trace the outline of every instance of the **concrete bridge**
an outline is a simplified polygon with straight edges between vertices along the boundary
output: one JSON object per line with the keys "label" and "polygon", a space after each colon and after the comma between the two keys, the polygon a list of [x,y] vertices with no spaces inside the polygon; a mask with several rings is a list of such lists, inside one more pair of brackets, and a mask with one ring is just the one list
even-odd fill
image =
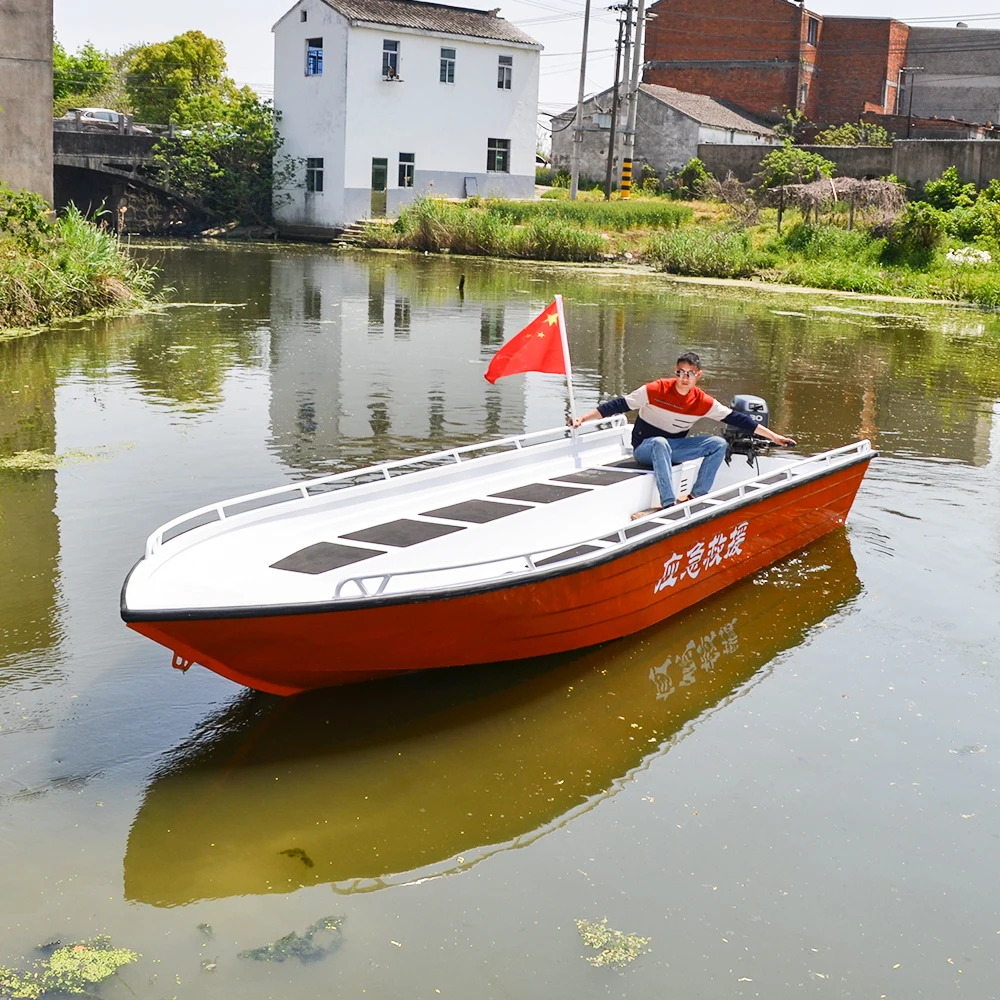
{"label": "concrete bridge", "polygon": [[168,232],[182,229],[203,221],[203,214],[197,205],[171,191],[168,184],[152,169],[155,143],[167,130],[165,126],[156,134],[143,134],[127,131],[84,131],[57,119],[53,125],[54,204],[57,209],[64,208],[71,202],[88,215],[103,209],[106,223],[118,232]]}

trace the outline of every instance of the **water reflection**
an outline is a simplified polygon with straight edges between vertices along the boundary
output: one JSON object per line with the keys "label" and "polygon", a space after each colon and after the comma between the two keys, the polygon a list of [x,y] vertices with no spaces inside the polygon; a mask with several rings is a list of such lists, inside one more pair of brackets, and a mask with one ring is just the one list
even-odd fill
{"label": "water reflection", "polygon": [[812,626],[849,605],[861,588],[847,536],[840,530],[798,556],[730,590],[681,617],[642,634],[581,654],[362,685],[281,701],[250,694],[216,717],[168,758],[148,788],[130,833],[124,863],[125,897],[163,907],[223,896],[291,891],[302,886],[329,883],[342,892],[364,891],[468,867],[494,852],[523,846],[614,793],[631,771],[668,747],[691,721],[727,701],[782,650],[797,645]]}
{"label": "water reflection", "polygon": [[[57,597],[59,550],[59,526],[56,511],[56,475],[54,471],[0,471],[0,685],[11,679],[14,658],[52,648],[58,637]],[[12,342],[0,354],[0,458],[31,450],[51,455],[55,449],[55,373],[52,360],[40,339]]]}

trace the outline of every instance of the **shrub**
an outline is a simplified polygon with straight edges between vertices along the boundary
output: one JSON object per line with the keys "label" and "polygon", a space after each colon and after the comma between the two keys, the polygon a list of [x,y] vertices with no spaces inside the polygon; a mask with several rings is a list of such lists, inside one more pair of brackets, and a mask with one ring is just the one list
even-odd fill
{"label": "shrub", "polygon": [[0,180],[0,237],[7,237],[36,250],[53,234],[50,208],[48,204],[41,196],[26,190],[15,191]]}
{"label": "shrub", "polygon": [[789,229],[785,235],[771,240],[767,247],[768,251],[778,254],[794,254],[804,260],[854,262],[875,265],[879,263],[886,244],[886,240],[877,238],[861,230],[847,230],[831,225],[816,226],[802,221]]}
{"label": "shrub", "polygon": [[703,197],[706,185],[712,177],[700,159],[696,157],[690,160],[672,179],[672,184],[668,192],[672,198],[687,200],[694,200]]}
{"label": "shrub", "polygon": [[815,139],[815,144],[820,145],[843,146],[891,146],[893,138],[884,127],[867,123],[860,120],[856,123],[847,122],[840,126],[832,126],[818,133]]}
{"label": "shrub", "polygon": [[946,169],[939,179],[926,182],[921,200],[938,209],[947,211],[957,207],[970,207],[976,201],[976,187],[973,183],[962,184],[956,168],[953,166]]}
{"label": "shrub", "polygon": [[793,184],[804,184],[833,175],[836,164],[820,155],[806,151],[787,143],[782,148],[776,149],[764,157],[754,179],[758,190]]}
{"label": "shrub", "polygon": [[891,228],[888,239],[888,249],[907,256],[926,254],[940,244],[947,231],[947,218],[944,212],[924,202],[911,202],[904,213]]}
{"label": "shrub", "polygon": [[748,233],[741,231],[708,231],[694,228],[678,230],[667,234],[651,236],[644,245],[643,252],[650,260],[667,272],[684,275],[724,278],[748,277],[767,262],[754,252]]}

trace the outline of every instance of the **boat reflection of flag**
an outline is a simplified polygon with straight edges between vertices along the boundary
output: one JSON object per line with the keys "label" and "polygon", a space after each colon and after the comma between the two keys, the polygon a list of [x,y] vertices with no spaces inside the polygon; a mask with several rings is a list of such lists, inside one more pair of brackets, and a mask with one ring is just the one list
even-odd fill
{"label": "boat reflection of flag", "polygon": [[794,556],[643,633],[580,653],[497,666],[408,675],[387,681],[321,691],[285,701],[248,693],[171,754],[148,788],[131,830],[123,866],[126,898],[164,907],[235,895],[293,891],[306,885],[331,884],[337,892],[359,892],[461,870],[498,851],[524,846],[600,803],[623,786],[630,774],[670,748],[684,732],[769,675],[766,668],[780,652],[797,646],[815,625],[848,608],[861,587],[846,534],[841,528]]}

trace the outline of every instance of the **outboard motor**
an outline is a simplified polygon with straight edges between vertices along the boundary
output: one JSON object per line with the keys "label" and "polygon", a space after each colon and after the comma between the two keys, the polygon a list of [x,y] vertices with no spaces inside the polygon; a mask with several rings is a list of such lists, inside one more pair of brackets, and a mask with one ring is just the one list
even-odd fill
{"label": "outboard motor", "polygon": [[[723,428],[723,434],[728,446],[726,456],[726,464],[730,465],[733,454],[746,455],[748,465],[754,465],[759,451],[769,446],[768,441],[727,424]],[[767,402],[761,397],[745,394],[739,394],[734,396],[729,405],[736,412],[744,413],[765,427],[769,426],[769,414]]]}

